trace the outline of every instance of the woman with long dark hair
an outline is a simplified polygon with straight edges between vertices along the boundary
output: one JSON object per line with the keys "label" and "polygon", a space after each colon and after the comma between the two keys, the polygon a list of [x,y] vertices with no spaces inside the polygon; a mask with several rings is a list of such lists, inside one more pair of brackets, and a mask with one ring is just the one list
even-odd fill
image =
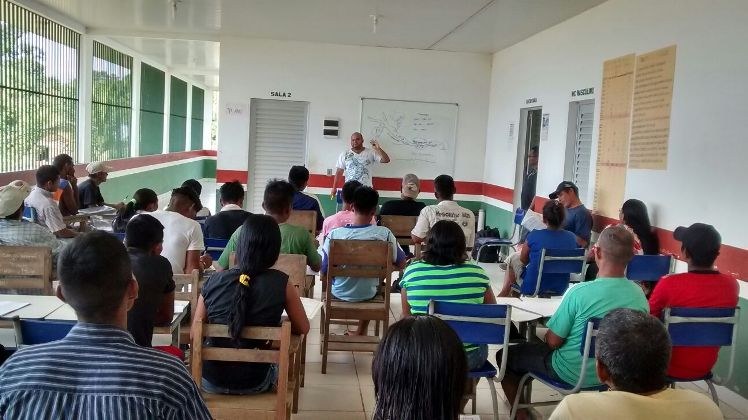
{"label": "woman with long dark hair", "polygon": [[[216,324],[227,324],[231,339],[206,338],[205,346],[245,348],[264,348],[267,343],[241,339],[240,334],[245,326],[280,326],[282,312],[286,310],[294,334],[306,334],[309,329],[309,322],[297,292],[285,273],[271,268],[276,262],[280,253],[281,239],[279,226],[271,216],[250,214],[243,224],[237,247],[237,267],[213,274],[204,285],[198,302],[193,326],[200,322]],[[234,394],[249,394],[265,392],[273,387],[277,378],[277,366],[269,364],[206,361],[203,365],[203,389],[211,393]]]}
{"label": "woman with long dark hair", "polygon": [[398,419],[421,420],[457,420],[462,408],[462,397],[465,389],[467,369],[465,356],[459,339],[454,331],[445,323],[436,317],[425,315],[419,315],[405,318],[393,324],[383,337],[372,363],[372,377],[374,382],[376,403],[373,416],[373,420],[391,420]]}
{"label": "woman with long dark hair", "polygon": [[620,222],[634,232],[635,240],[635,252],[647,255],[655,255],[659,254],[659,241],[650,222],[646,205],[641,201],[637,199],[629,199],[624,202],[621,208],[619,217]]}
{"label": "woman with long dark hair", "polygon": [[[440,220],[432,226],[427,236],[426,247],[421,260],[411,263],[405,270],[400,284],[402,288],[401,296],[403,317],[413,314],[427,314],[429,300],[478,304],[489,303],[496,303],[490,284],[489,278],[483,269],[475,264],[467,262],[465,235],[461,227],[454,221]],[[487,345],[478,346],[466,343],[464,347],[469,369],[479,368],[485,363],[488,353]]]}
{"label": "woman with long dark hair", "polygon": [[131,201],[119,209],[115,218],[112,223],[113,232],[124,233],[128,222],[135,215],[142,212],[152,212],[158,210],[158,198],[156,194],[153,190],[146,188],[142,188],[135,192]]}

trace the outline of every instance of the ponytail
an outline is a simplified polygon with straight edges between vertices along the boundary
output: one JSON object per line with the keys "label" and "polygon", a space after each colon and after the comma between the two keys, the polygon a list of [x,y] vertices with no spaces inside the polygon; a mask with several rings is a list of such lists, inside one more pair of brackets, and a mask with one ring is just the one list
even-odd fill
{"label": "ponytail", "polygon": [[246,326],[246,315],[249,309],[248,306],[250,294],[250,276],[246,274],[240,274],[238,280],[240,286],[234,300],[234,304],[231,311],[228,315],[228,330],[234,344],[238,346],[240,342],[242,329]]}
{"label": "ponytail", "polygon": [[549,228],[554,229],[559,229],[562,225],[565,219],[566,211],[563,205],[559,201],[555,200],[549,200],[543,207],[542,213],[545,221]]}

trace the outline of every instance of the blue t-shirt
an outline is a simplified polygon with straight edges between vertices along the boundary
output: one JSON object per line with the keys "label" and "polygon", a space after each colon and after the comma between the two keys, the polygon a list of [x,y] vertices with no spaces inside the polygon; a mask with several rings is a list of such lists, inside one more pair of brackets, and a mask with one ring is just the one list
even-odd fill
{"label": "blue t-shirt", "polygon": [[[574,249],[578,247],[575,235],[567,230],[556,230],[543,229],[531,231],[527,237],[527,244],[530,250],[529,261],[522,276],[523,280],[522,289],[534,291],[537,279],[542,250],[543,248],[560,249]],[[554,292],[561,295],[568,285],[569,279],[569,274],[544,274],[542,282],[542,290]]]}
{"label": "blue t-shirt", "polygon": [[572,233],[588,242],[590,239],[593,222],[591,214],[587,208],[583,204],[573,208],[566,208],[566,216],[563,225],[563,229]]}
{"label": "blue t-shirt", "polygon": [[[333,229],[326,237],[323,246],[323,254],[322,271],[327,272],[328,258],[330,246],[330,240],[334,239],[353,240],[379,240],[389,242],[392,248],[393,262],[397,264],[401,262],[405,259],[405,254],[399,246],[393,233],[387,227],[372,225],[350,225]],[[367,279],[357,279],[353,280],[349,277],[336,277],[333,281],[331,293],[339,299],[351,302],[355,302],[369,300],[375,296],[379,281],[380,280],[375,278]]]}
{"label": "blue t-shirt", "polygon": [[312,197],[300,191],[296,191],[293,198],[292,209],[295,210],[311,210],[316,211],[317,215],[316,226],[316,231],[321,231],[323,225],[324,217],[321,211],[320,206],[318,201]]}

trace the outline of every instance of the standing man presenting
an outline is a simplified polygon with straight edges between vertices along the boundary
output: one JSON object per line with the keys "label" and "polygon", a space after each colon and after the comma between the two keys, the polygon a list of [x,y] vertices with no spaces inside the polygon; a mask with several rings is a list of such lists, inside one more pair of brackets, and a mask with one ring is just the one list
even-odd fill
{"label": "standing man presenting", "polygon": [[336,164],[336,173],[334,179],[331,193],[331,197],[335,198],[339,177],[344,176],[344,182],[355,180],[366,186],[372,186],[372,178],[370,170],[371,165],[378,161],[381,163],[389,163],[390,159],[386,152],[382,149],[376,140],[371,140],[371,148],[365,148],[362,134],[358,132],[354,132],[351,136],[350,141],[351,148],[340,154]]}

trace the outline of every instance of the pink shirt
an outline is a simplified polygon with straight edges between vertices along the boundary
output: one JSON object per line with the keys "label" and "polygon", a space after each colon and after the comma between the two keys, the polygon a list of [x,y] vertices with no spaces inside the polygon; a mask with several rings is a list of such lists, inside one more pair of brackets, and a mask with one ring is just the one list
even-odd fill
{"label": "pink shirt", "polygon": [[[345,226],[349,224],[352,224],[354,216],[354,212],[350,210],[341,210],[335,214],[324,219],[322,229],[318,237],[319,244],[324,243],[324,239],[328,234],[331,231],[336,228]],[[370,224],[375,225],[377,220],[373,216]]]}

